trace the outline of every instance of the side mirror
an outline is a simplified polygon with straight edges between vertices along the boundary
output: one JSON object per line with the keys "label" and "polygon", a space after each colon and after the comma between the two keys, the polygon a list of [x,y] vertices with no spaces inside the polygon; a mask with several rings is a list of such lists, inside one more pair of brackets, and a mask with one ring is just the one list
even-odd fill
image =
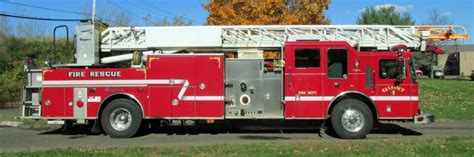
{"label": "side mirror", "polygon": [[399,58],[397,61],[397,71],[398,75],[397,78],[397,82],[401,82],[401,81],[406,79],[406,69],[405,62],[404,58]]}
{"label": "side mirror", "polygon": [[387,78],[388,76],[387,72],[383,71],[382,70],[381,77],[382,78]]}

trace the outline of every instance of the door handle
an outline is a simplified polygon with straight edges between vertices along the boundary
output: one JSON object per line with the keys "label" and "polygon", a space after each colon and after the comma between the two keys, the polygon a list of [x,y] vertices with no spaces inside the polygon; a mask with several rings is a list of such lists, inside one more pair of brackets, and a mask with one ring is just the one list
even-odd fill
{"label": "door handle", "polygon": [[289,82],[288,80],[289,84],[289,87],[292,87],[292,70],[290,66],[288,70],[289,76]]}
{"label": "door handle", "polygon": [[335,88],[339,88],[340,87],[340,83],[339,82],[335,82],[334,84]]}
{"label": "door handle", "polygon": [[289,76],[291,80],[292,78],[292,70],[290,66],[289,68]]}
{"label": "door handle", "polygon": [[375,89],[376,87],[375,88],[376,84],[376,82],[375,78],[376,80],[376,75],[375,71],[372,71],[372,88]]}

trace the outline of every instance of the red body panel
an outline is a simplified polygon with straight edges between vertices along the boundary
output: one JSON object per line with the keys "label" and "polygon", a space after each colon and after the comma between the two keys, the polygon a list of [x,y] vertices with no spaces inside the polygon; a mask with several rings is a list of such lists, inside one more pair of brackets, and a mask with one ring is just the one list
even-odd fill
{"label": "red body panel", "polygon": [[73,95],[73,88],[65,88],[65,94],[64,92],[65,96],[64,94],[65,99],[64,103],[65,109],[65,115],[63,116],[68,117],[73,117],[74,115],[73,110],[73,106],[70,106],[69,103],[70,102],[72,103],[74,98]]}
{"label": "red body panel", "polygon": [[[150,85],[150,114],[147,116],[154,117],[192,117],[219,118],[224,117],[224,56],[222,55],[161,55],[148,57],[148,68],[147,79],[175,80],[179,84],[173,85]],[[181,96],[179,94],[183,91],[184,82],[179,81],[186,81],[187,87]],[[173,105],[173,100],[178,100],[177,104]]]}
{"label": "red body panel", "polygon": [[[45,70],[43,73],[43,81],[42,102],[48,100],[56,102],[61,102],[61,104],[56,106],[46,106],[44,102],[42,105],[42,115],[45,117],[58,117],[73,118],[74,114],[74,107],[68,104],[76,105],[76,102],[73,102],[74,98],[74,88],[87,88],[87,98],[96,97],[100,97],[100,101],[89,101],[85,104],[87,105],[86,117],[92,118],[96,118],[99,107],[101,103],[107,96],[118,93],[128,93],[142,99],[139,99],[139,103],[146,104],[146,97],[143,97],[148,94],[143,90],[139,91],[138,89],[142,89],[145,87],[127,87],[128,85],[123,85],[115,83],[109,83],[106,81],[119,81],[126,77],[126,80],[143,80],[145,77],[145,70],[141,69],[118,68],[109,69],[63,69]],[[120,77],[91,77],[90,72],[107,72],[120,72]],[[95,82],[99,80],[107,80],[100,84],[95,84]],[[74,76],[70,73],[79,74]]]}
{"label": "red body panel", "polygon": [[[222,119],[224,112],[224,89],[223,85],[224,63],[224,59],[223,55],[161,55],[148,57],[148,68],[135,68],[69,69],[63,69],[45,70],[43,73],[43,81],[42,102],[51,101],[50,105],[42,104],[42,116],[52,118],[74,118],[74,107],[67,104],[77,105],[74,101],[74,97],[83,94],[78,94],[74,95],[74,88],[83,88],[87,89],[87,103],[86,101],[87,109],[84,116],[88,118],[97,118],[99,108],[108,97],[119,94],[132,96],[138,103],[142,109],[146,118],[186,117],[193,118],[205,117],[209,118]],[[177,100],[177,104],[173,104],[173,100]]]}
{"label": "red body panel", "polygon": [[[99,109],[109,97],[116,95],[126,95],[132,97],[142,107],[145,118],[213,119],[224,119],[224,88],[225,60],[224,55],[216,54],[188,54],[184,55],[152,55],[147,57],[147,68],[69,68],[44,70],[43,75],[42,108],[42,116],[46,118],[67,118],[74,119],[78,113],[74,111],[75,98],[84,94],[74,93],[75,89],[86,89],[84,96],[87,96],[85,117],[92,119],[97,118]],[[395,79],[382,79],[379,75],[379,60],[384,59],[395,59],[399,57],[396,52],[358,52],[345,42],[298,42],[286,42],[284,61],[285,59],[283,90],[284,88],[284,118],[289,119],[324,119],[328,117],[328,113],[333,101],[341,95],[347,93],[352,93],[364,95],[374,102],[379,119],[409,119],[418,114],[418,85],[411,80],[408,68],[407,72],[407,78],[397,85]],[[328,78],[328,51],[332,49],[347,49],[347,76],[340,78]],[[295,49],[307,49],[316,47],[320,52],[320,67],[306,68],[296,68],[295,63]],[[406,59],[412,56],[410,52],[402,56]],[[368,68],[372,69],[373,76],[366,73]],[[370,76],[374,82],[367,82]],[[50,105],[46,105],[45,101],[50,101]]]}

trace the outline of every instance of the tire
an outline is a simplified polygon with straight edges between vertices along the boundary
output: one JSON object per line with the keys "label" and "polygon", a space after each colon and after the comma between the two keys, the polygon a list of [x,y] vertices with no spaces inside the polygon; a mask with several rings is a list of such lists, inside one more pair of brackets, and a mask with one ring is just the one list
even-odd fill
{"label": "tire", "polygon": [[141,126],[143,114],[138,106],[135,102],[128,99],[117,99],[110,102],[104,109],[101,115],[101,122],[103,129],[110,137],[115,138],[128,138],[132,137],[137,133]]}
{"label": "tire", "polygon": [[373,115],[370,109],[366,104],[359,100],[353,99],[346,99],[336,104],[334,108],[331,113],[331,122],[332,128],[336,134],[340,137],[344,139],[358,139],[365,138],[367,134],[371,131],[374,123]]}

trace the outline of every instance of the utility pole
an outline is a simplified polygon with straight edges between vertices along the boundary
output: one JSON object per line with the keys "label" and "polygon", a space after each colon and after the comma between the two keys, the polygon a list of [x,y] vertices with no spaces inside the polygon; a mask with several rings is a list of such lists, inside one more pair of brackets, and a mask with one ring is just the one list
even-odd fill
{"label": "utility pole", "polygon": [[93,0],[92,16],[91,18],[92,20],[93,25],[95,23],[96,9],[96,0]]}

